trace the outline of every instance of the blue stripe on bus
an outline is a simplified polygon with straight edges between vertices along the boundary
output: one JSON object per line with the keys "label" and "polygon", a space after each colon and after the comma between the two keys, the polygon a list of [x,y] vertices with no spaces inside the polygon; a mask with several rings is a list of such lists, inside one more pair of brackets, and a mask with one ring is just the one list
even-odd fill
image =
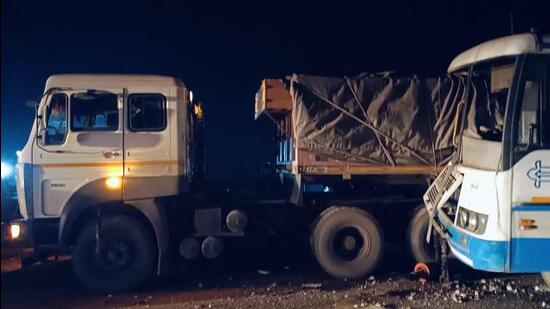
{"label": "blue stripe on bus", "polygon": [[466,257],[472,260],[473,264],[473,268],[481,270],[496,272],[504,272],[509,250],[509,243],[506,241],[499,241],[483,240],[460,231],[451,224],[449,225],[443,222],[450,236],[449,245]]}
{"label": "blue stripe on bus", "polygon": [[521,203],[523,204],[518,204],[513,206],[512,208],[512,212],[523,211],[550,211],[550,204],[530,203]]}
{"label": "blue stripe on bus", "polygon": [[513,238],[512,243],[511,272],[539,272],[550,271],[550,238]]}

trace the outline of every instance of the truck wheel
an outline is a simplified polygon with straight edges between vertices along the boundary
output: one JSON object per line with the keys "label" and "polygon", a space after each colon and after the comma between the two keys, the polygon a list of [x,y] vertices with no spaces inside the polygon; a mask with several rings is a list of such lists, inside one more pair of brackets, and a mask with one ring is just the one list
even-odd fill
{"label": "truck wheel", "polygon": [[417,262],[430,263],[436,261],[436,256],[435,249],[433,246],[433,239],[429,245],[426,241],[426,237],[429,225],[429,214],[424,205],[420,205],[414,210],[414,215],[410,221],[407,231],[407,244],[410,254]]}
{"label": "truck wheel", "polygon": [[550,272],[542,272],[541,275],[544,281],[545,282],[547,287],[550,288]]}
{"label": "truck wheel", "polygon": [[89,223],[79,234],[72,256],[72,264],[77,277],[89,288],[105,291],[118,291],[131,289],[137,287],[153,274],[156,248],[152,236],[141,223],[131,218],[119,215],[102,219],[101,226],[101,242],[99,248],[96,248],[96,233],[97,227],[96,222]]}
{"label": "truck wheel", "polygon": [[345,207],[334,207],[328,211],[323,212],[315,224],[311,237],[311,242],[315,257],[324,270],[333,277],[340,278],[357,279],[365,276],[372,272],[381,260],[383,254],[384,242],[382,230],[376,219],[367,212],[359,208]]}

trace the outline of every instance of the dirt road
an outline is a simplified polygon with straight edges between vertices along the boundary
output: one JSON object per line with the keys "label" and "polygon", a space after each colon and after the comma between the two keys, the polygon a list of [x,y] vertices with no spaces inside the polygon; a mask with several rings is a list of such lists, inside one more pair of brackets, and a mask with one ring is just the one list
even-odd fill
{"label": "dirt road", "polygon": [[79,285],[73,275],[69,261],[34,266],[26,269],[2,273],[2,308],[119,308],[123,307],[140,308],[376,308],[537,308],[550,308],[550,294],[538,275],[501,275],[473,271],[457,263],[452,263],[452,283],[446,287],[433,283],[423,284],[407,279],[411,264],[396,252],[388,252],[379,272],[364,280],[354,281],[335,280],[325,275],[311,258],[305,255],[274,253],[266,249],[255,255],[237,255],[214,262],[203,262],[171,277],[153,281],[141,290],[128,293],[114,294],[90,292]]}

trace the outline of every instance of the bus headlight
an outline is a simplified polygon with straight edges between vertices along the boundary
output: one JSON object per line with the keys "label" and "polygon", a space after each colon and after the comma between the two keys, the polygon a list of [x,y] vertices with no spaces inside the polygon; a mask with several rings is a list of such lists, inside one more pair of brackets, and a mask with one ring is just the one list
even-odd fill
{"label": "bus headlight", "polygon": [[473,231],[477,230],[478,224],[478,215],[477,213],[473,213],[469,216],[468,225],[468,229]]}
{"label": "bus headlight", "polygon": [[460,207],[458,212],[457,225],[458,226],[471,232],[477,234],[483,234],[485,231],[488,219],[488,215],[482,214]]}

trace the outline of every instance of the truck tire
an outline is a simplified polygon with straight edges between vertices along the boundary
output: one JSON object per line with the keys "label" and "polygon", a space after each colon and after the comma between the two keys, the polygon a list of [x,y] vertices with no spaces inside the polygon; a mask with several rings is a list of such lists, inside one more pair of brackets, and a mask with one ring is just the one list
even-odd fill
{"label": "truck tire", "polygon": [[409,223],[407,231],[407,237],[406,241],[410,254],[417,262],[430,263],[436,261],[436,254],[435,249],[433,246],[433,240],[429,245],[426,241],[426,237],[429,225],[429,213],[423,204],[415,208],[414,214]]}
{"label": "truck tire", "polygon": [[547,287],[550,288],[550,272],[542,272],[541,275],[543,280],[546,284]]}
{"label": "truck tire", "polygon": [[314,226],[311,236],[311,243],[314,254],[321,267],[331,276],[343,279],[358,279],[370,274],[377,266],[382,258],[384,246],[384,238],[382,230],[376,219],[366,211],[358,208],[335,206],[321,214]]}
{"label": "truck tire", "polygon": [[85,226],[79,235],[72,254],[72,263],[76,276],[88,287],[96,290],[107,291],[120,291],[132,289],[140,285],[153,274],[155,259],[156,247],[152,236],[143,224],[130,217],[118,215],[116,216],[103,218],[101,222],[101,245],[96,253],[96,237],[97,225],[94,221]]}

